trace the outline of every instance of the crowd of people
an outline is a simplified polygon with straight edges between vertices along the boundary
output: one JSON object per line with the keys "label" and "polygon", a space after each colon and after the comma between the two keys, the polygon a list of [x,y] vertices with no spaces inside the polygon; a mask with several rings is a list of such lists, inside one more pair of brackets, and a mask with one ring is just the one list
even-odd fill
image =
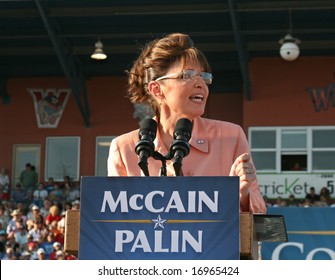
{"label": "crowd of people", "polygon": [[[77,259],[77,257],[66,253],[64,249],[65,214],[68,209],[80,209],[80,192],[79,185],[71,181],[69,176],[65,176],[63,182],[55,182],[53,178],[49,178],[46,183],[40,182],[36,183],[35,187],[26,181],[22,180],[23,176],[13,189],[9,192],[10,181],[3,167],[0,173],[0,260],[70,260]],[[297,199],[294,194],[290,194],[288,198],[284,199],[280,196],[273,200],[263,197],[267,207],[335,207],[335,202],[331,197],[328,187],[323,187],[318,195],[314,187],[310,187],[309,191],[304,198]],[[28,163],[23,173],[34,171]],[[35,181],[35,176],[30,176],[31,180]]]}
{"label": "crowd of people", "polygon": [[315,187],[310,187],[309,191],[303,199],[297,199],[293,193],[289,195],[288,199],[284,199],[279,195],[275,201],[271,201],[267,196],[262,196],[265,202],[267,207],[306,207],[304,208],[311,207],[335,207],[335,200],[331,198],[329,189],[326,187],[321,188],[319,195],[316,192]]}
{"label": "crowd of people", "polygon": [[20,181],[16,183],[14,188],[9,188],[10,184],[8,176],[4,168],[1,169],[0,180],[0,260],[73,260],[78,258],[73,255],[67,254],[64,250],[65,224],[65,214],[68,209],[80,209],[80,191],[79,184],[72,181],[69,176],[65,176],[63,182],[55,182],[53,178],[49,178],[46,182],[37,182],[37,176],[32,165],[28,163],[25,170],[21,172]]}
{"label": "crowd of people", "polygon": [[[49,178],[46,182],[36,182],[37,178],[31,165],[27,163],[26,168],[22,173],[20,181],[9,191],[10,182],[5,167],[0,170],[0,260],[70,260],[77,259],[77,257],[66,253],[64,249],[65,218],[65,214],[68,209],[80,209],[80,193],[79,184],[72,182],[69,176],[65,176],[63,182],[55,182],[53,178]],[[331,197],[328,187],[322,187],[318,195],[314,187],[310,187],[309,191],[304,198],[297,199],[294,194],[290,194],[288,198],[284,199],[280,196],[273,200],[263,197],[267,207],[335,207],[335,202]],[[27,180],[24,175],[31,172],[35,175],[27,174],[31,181]]]}

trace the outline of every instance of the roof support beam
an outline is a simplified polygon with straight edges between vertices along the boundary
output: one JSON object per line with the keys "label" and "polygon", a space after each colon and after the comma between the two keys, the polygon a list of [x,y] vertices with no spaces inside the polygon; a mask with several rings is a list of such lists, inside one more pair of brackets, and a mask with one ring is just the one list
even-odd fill
{"label": "roof support beam", "polygon": [[62,68],[65,75],[72,89],[72,93],[75,99],[79,109],[84,121],[85,126],[88,127],[90,126],[89,115],[90,115],[89,110],[88,101],[85,82],[83,76],[82,70],[78,63],[77,64],[73,56],[65,47],[64,43],[61,39],[57,37],[50,18],[47,15],[39,0],[35,0],[36,5],[43,22],[47,31],[50,40],[56,52],[57,56]]}
{"label": "roof support beam", "polygon": [[242,80],[243,78],[244,90],[245,98],[248,100],[252,100],[251,89],[251,85],[248,68],[248,57],[247,48],[245,44],[244,39],[241,34],[240,29],[239,19],[237,14],[236,13],[235,9],[234,0],[228,0],[229,14],[230,12],[231,21],[238,52],[239,62],[241,70]]}

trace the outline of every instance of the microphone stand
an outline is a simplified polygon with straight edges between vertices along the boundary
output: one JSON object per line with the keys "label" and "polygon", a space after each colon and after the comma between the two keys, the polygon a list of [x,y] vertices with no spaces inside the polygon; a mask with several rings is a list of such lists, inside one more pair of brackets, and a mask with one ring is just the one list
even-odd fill
{"label": "microphone stand", "polygon": [[[167,171],[166,162],[167,160],[171,160],[173,158],[171,154],[172,153],[169,153],[164,156],[160,153],[156,151],[155,151],[153,155],[153,157],[155,160],[159,160],[163,163],[162,164],[160,171],[160,176],[167,176]],[[175,175],[177,176],[181,176],[182,157],[176,157],[176,161],[173,164],[173,166],[175,171]],[[149,174],[148,167],[147,163],[139,162],[139,165],[142,171],[144,172],[145,176],[150,176]]]}
{"label": "microphone stand", "polygon": [[166,159],[163,155],[156,151],[155,150],[153,157],[156,160],[161,160],[162,164],[160,171],[160,176],[167,176]]}
{"label": "microphone stand", "polygon": [[[173,166],[175,173],[176,176],[182,176],[182,170],[181,172],[182,162],[182,157],[178,156],[176,158],[175,156],[175,161],[173,162]],[[166,163],[166,160],[170,160],[173,159],[173,154],[172,156],[171,150],[170,152],[166,154],[164,158]]]}

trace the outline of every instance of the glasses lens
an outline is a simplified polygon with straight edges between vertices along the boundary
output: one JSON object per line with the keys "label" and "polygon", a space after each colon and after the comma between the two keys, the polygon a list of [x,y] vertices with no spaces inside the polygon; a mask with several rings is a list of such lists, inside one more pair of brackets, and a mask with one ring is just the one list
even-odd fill
{"label": "glasses lens", "polygon": [[[195,79],[195,78],[198,74],[195,70],[188,69],[183,71],[183,79],[186,80]],[[199,74],[202,79],[206,84],[212,84],[212,80],[213,78],[211,73],[205,72],[200,72],[200,74]]]}
{"label": "glasses lens", "polygon": [[205,81],[206,84],[212,84],[212,81],[213,77],[211,73],[205,72],[201,72],[200,74],[201,78]]}
{"label": "glasses lens", "polygon": [[195,70],[193,70],[187,69],[189,70],[184,70],[183,73],[183,79],[187,80],[194,79],[196,77],[197,73]]}

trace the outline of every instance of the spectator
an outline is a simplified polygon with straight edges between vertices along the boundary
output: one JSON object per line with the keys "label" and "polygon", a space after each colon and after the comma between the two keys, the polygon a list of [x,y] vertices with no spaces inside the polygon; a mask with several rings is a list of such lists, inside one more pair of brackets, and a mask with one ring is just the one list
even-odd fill
{"label": "spectator", "polygon": [[53,251],[50,255],[50,260],[57,260],[56,253],[57,252],[61,250],[62,248],[62,244],[59,242],[54,242],[53,245]]}
{"label": "spectator", "polygon": [[7,248],[6,249],[6,253],[4,257],[3,256],[2,260],[17,260],[17,257],[15,256],[14,249],[10,247],[9,247]]}
{"label": "spectator", "polygon": [[58,227],[58,222],[57,220],[53,220],[49,225],[48,228],[49,232],[53,233],[54,237],[55,237],[60,233]]}
{"label": "spectator", "polygon": [[77,260],[78,258],[76,256],[69,254],[66,252],[64,252],[65,260]]}
{"label": "spectator", "polygon": [[7,234],[5,229],[1,229],[0,232],[0,242],[4,243],[5,245],[7,238]]}
{"label": "spectator", "polygon": [[45,257],[48,261],[50,258],[50,256],[53,251],[54,237],[53,233],[51,232],[49,232],[46,237],[45,241],[40,245],[40,248],[43,248],[45,252]]}
{"label": "spectator", "polygon": [[27,222],[28,228],[30,228],[32,227],[34,222],[38,222],[44,224],[44,217],[40,214],[40,210],[38,206],[34,205],[32,205],[29,212],[28,211],[27,218]]}
{"label": "spectator", "polygon": [[37,253],[37,259],[40,260],[46,260],[45,251],[43,248],[38,248]]}
{"label": "spectator", "polygon": [[62,245],[64,244],[65,230],[65,224],[60,222],[58,222],[57,225],[57,232],[53,233],[55,234],[55,241],[56,241],[62,244]]}
{"label": "spectator", "polygon": [[263,195],[263,199],[267,208],[272,207],[272,205],[269,200],[267,196],[265,195]]}
{"label": "spectator", "polygon": [[45,199],[43,202],[43,206],[44,207],[40,208],[40,213],[44,218],[45,219],[50,212],[50,207],[52,206],[52,202],[48,199]]}
{"label": "spectator", "polygon": [[9,236],[7,237],[6,248],[12,248],[15,256],[16,257],[18,258],[19,257],[21,252],[20,251],[20,245],[15,241],[15,237],[13,236]]}
{"label": "spectator", "polygon": [[320,191],[320,199],[321,201],[323,196],[323,200],[329,205],[331,204],[331,200],[330,193],[329,189],[326,187],[322,187]]}
{"label": "spectator", "polygon": [[61,189],[59,184],[58,183],[54,183],[54,188],[49,194],[49,199],[56,205],[60,205],[63,201],[63,191]]}
{"label": "spectator", "polygon": [[38,259],[37,252],[37,243],[32,241],[28,242],[28,250],[26,250],[30,253],[31,257],[31,260],[36,260]]}
{"label": "spectator", "polygon": [[312,207],[313,206],[313,202],[312,204],[311,201],[307,198],[305,198],[304,203],[303,201],[302,207],[307,208]]}
{"label": "spectator", "polygon": [[71,210],[72,208],[72,203],[66,201],[64,204],[64,209],[65,213],[67,210]]}
{"label": "spectator", "polygon": [[10,217],[10,215],[15,208],[16,207],[15,203],[16,204],[13,200],[8,200],[10,201],[2,201],[2,204],[1,204],[4,208],[4,214],[9,217]]}
{"label": "spectator", "polygon": [[6,253],[5,252],[5,248],[4,244],[0,242],[0,260],[1,260],[5,257]]}
{"label": "spectator", "polygon": [[31,255],[29,251],[23,251],[21,254],[21,258],[19,259],[24,260],[31,260]]}
{"label": "spectator", "polygon": [[23,188],[28,192],[32,194],[36,187],[38,180],[38,176],[36,171],[35,170],[34,166],[33,166],[29,163],[28,162],[25,166],[25,170],[22,171],[20,175],[20,183],[21,183]]}
{"label": "spectator", "polygon": [[56,253],[56,260],[65,260],[65,256],[63,251],[62,250],[58,250]]}
{"label": "spectator", "polygon": [[54,189],[54,183],[55,185],[54,179],[53,177],[49,177],[48,180],[45,185],[45,188],[47,191],[49,195]]}
{"label": "spectator", "polygon": [[45,221],[45,225],[48,226],[53,222],[51,221],[60,221],[62,217],[61,218],[59,207],[56,205],[52,205],[50,208],[49,214],[46,216]]}
{"label": "spectator", "polygon": [[301,163],[295,162],[292,168],[291,167],[291,171],[299,171],[306,170],[299,164]]}
{"label": "spectator", "polygon": [[0,224],[1,224],[3,229],[6,229],[8,225],[10,218],[5,210],[5,206],[1,204],[0,207]]}
{"label": "spectator", "polygon": [[48,192],[49,191],[45,190],[44,185],[41,181],[38,185],[38,189],[33,192],[33,203],[39,207],[41,207],[43,206],[43,202],[48,196]]}
{"label": "spectator", "polygon": [[29,234],[33,237],[33,241],[38,244],[42,242],[43,238],[43,229],[42,225],[38,222],[34,222],[33,225],[33,227],[30,231],[29,229]]}
{"label": "spectator", "polygon": [[292,207],[298,207],[299,205],[299,203],[296,199],[294,195],[295,194],[290,194],[287,202],[287,206]]}
{"label": "spectator", "polygon": [[80,201],[78,200],[76,200],[72,202],[72,210],[80,210]]}
{"label": "spectator", "polygon": [[5,246],[7,239],[7,234],[5,229],[1,229],[0,232],[0,258],[1,260],[4,256],[5,254]]}
{"label": "spectator", "polygon": [[14,237],[15,232],[19,231],[18,230],[18,226],[20,223],[22,224],[21,212],[15,209],[11,214],[12,218],[10,220],[8,224],[7,229],[6,231],[8,236],[11,235],[13,235]]}
{"label": "spectator", "polygon": [[17,183],[15,188],[12,193],[12,198],[15,202],[19,202],[26,203],[29,198],[27,191],[23,188],[22,187],[21,183]]}
{"label": "spectator", "polygon": [[25,203],[19,202],[17,202],[16,205],[16,210],[20,212],[21,213],[21,217],[23,221],[23,223],[26,223],[27,219],[26,214],[26,208]]}
{"label": "spectator", "polygon": [[65,228],[65,221],[66,223],[65,219],[66,215],[66,211],[62,211],[61,215],[62,217],[62,218],[57,224],[57,226],[58,232],[60,228]]}
{"label": "spectator", "polygon": [[28,233],[26,227],[23,225],[22,224],[18,232],[16,232],[14,236],[15,238],[16,243],[19,244],[20,252],[27,250],[28,246]]}
{"label": "spectator", "polygon": [[71,183],[65,183],[65,188],[64,192],[65,200],[71,203],[76,200],[79,199],[80,199],[80,192],[76,185]]}
{"label": "spectator", "polygon": [[309,193],[305,196],[306,197],[304,198],[309,200],[311,204],[313,204],[317,201],[320,201],[320,196],[315,193],[315,189],[314,187],[310,187]]}
{"label": "spectator", "polygon": [[320,199],[319,201],[315,201],[314,204],[315,206],[320,207],[328,207],[329,205],[328,201],[327,200],[323,194],[322,196],[321,194]]}
{"label": "spectator", "polygon": [[278,198],[277,196],[276,203],[273,204],[273,207],[285,207],[287,205],[285,199],[284,201],[280,195]]}
{"label": "spectator", "polygon": [[5,168],[1,168],[0,173],[0,200],[8,200],[9,198],[9,187],[10,181]]}
{"label": "spectator", "polygon": [[65,177],[64,175],[63,182],[63,183],[60,187],[64,192],[65,189],[65,185],[67,184],[71,185],[71,181],[70,176],[66,175]]}

